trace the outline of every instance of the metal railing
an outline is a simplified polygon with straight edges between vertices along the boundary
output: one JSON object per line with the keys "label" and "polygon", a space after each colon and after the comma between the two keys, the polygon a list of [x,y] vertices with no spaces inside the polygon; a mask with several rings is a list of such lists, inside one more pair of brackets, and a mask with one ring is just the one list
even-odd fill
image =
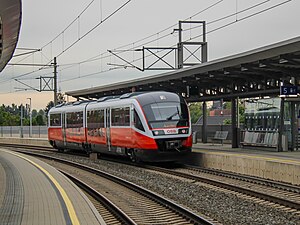
{"label": "metal railing", "polygon": [[[26,138],[30,138],[30,126],[22,126],[24,127],[18,126],[0,126],[0,137],[7,137]],[[34,138],[47,138],[48,134],[47,126],[32,126],[32,133],[31,137]]]}

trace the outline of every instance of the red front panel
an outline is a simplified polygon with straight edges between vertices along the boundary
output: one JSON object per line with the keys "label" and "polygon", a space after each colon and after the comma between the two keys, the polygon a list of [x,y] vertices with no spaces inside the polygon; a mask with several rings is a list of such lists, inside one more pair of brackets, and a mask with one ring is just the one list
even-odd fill
{"label": "red front panel", "polygon": [[186,147],[192,147],[192,135],[190,135],[187,139],[183,141],[182,145]]}
{"label": "red front panel", "polygon": [[139,133],[134,130],[132,130],[133,134],[134,144],[135,148],[142,149],[153,150],[157,150],[158,148],[158,147],[154,139]]}
{"label": "red front panel", "polygon": [[52,140],[63,141],[63,139],[62,128],[60,127],[49,127],[48,130],[48,140]]}
{"label": "red front panel", "polygon": [[85,143],[86,141],[86,135],[85,128],[66,128],[66,141],[68,142],[72,142]]}
{"label": "red front panel", "polygon": [[139,133],[134,130],[130,128],[116,128],[112,127],[111,130],[111,142],[112,146],[125,147],[129,148],[146,149],[150,149],[157,150],[157,146],[155,140]]}

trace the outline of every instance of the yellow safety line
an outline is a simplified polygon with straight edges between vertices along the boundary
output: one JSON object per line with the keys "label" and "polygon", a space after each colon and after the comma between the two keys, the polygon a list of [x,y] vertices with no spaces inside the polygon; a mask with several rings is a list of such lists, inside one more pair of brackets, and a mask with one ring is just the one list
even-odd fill
{"label": "yellow safety line", "polygon": [[295,164],[299,165],[300,163],[299,161],[290,160],[286,159],[274,158],[262,156],[257,156],[242,154],[236,153],[238,154],[220,152],[214,150],[214,152],[206,152],[210,150],[204,150],[196,149],[195,153],[196,152],[200,152],[210,154],[222,155],[229,156],[227,155],[236,156],[240,156],[249,158],[253,158],[263,160],[275,161],[281,163],[288,163]]}
{"label": "yellow safety line", "polygon": [[71,221],[73,225],[80,225],[80,223],[77,216],[73,206],[66,192],[65,191],[54,177],[45,169],[36,163],[29,159],[21,155],[11,152],[10,152],[3,150],[6,152],[12,154],[21,158],[27,161],[35,166],[43,172],[53,183],[56,187],[60,193],[66,205],[68,212],[70,216]]}

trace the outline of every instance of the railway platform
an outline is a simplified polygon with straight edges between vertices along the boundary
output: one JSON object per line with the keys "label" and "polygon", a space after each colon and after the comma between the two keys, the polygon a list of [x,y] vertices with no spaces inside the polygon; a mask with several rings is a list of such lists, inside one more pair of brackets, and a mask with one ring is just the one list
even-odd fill
{"label": "railway platform", "polygon": [[25,225],[29,224],[34,225],[61,225],[66,224],[81,225],[86,224],[90,225],[97,224],[105,224],[101,216],[89,200],[78,187],[74,185],[71,181],[58,171],[44,162],[29,156],[13,152],[0,148],[0,223],[4,225],[8,224],[21,225]]}
{"label": "railway platform", "polygon": [[242,174],[264,178],[277,181],[300,185],[300,151],[294,151],[278,152],[272,151],[262,148],[232,148],[230,144],[196,143],[198,144],[193,144],[192,154],[187,158],[185,162],[193,165],[202,166],[206,168],[210,168],[223,170]]}

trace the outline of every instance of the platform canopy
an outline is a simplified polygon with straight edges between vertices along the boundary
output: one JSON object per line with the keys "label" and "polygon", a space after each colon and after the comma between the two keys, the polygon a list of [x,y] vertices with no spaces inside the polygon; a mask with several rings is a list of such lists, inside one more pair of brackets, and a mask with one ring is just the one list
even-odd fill
{"label": "platform canopy", "polygon": [[21,4],[21,0],[0,0],[0,72],[2,71],[12,57],[16,47],[19,35],[21,23],[21,11],[22,13]]}
{"label": "platform canopy", "polygon": [[280,87],[283,81],[285,85],[299,84],[300,78],[300,37],[295,38],[235,55],[211,61],[194,66],[152,76],[138,79],[80,90],[65,93],[76,98],[96,99],[104,96],[117,95],[130,92],[133,87],[137,91],[151,91],[160,90],[169,91],[181,94],[186,97],[188,102],[199,101],[214,100],[222,98],[227,100],[239,97],[244,98],[253,97],[279,95]]}

